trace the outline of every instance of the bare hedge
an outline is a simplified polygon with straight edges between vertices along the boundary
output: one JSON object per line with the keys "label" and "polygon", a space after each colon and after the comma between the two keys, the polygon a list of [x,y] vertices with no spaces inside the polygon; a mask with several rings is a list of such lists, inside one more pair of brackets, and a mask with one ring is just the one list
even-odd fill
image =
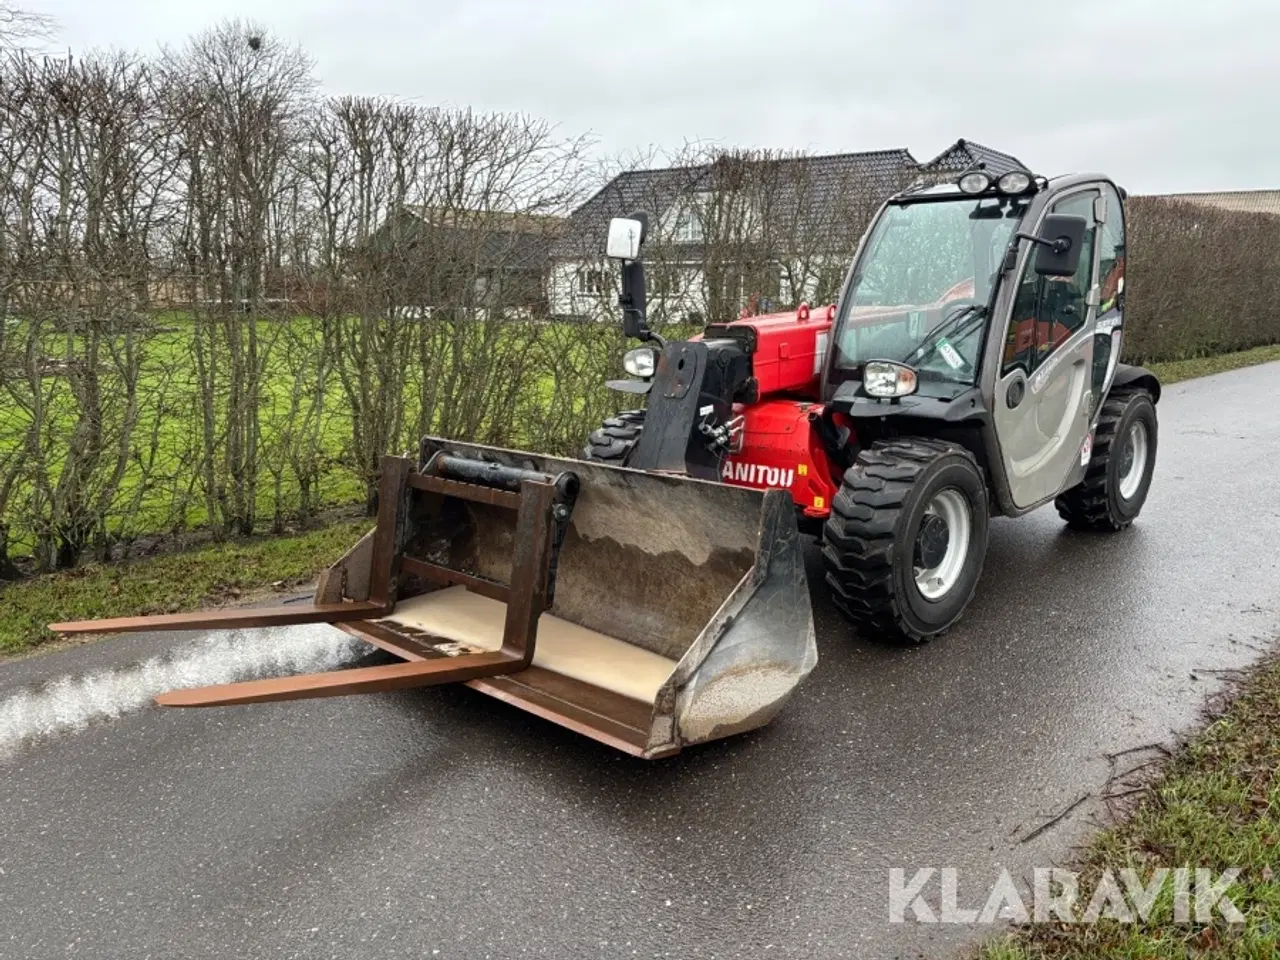
{"label": "bare hedge", "polygon": [[10,555],[30,555],[40,570],[68,566],[146,533],[206,525],[218,536],[276,529],[335,500],[372,502],[380,455],[410,448],[424,432],[562,450],[606,413],[602,375],[622,349],[617,328],[574,329],[538,322],[538,283],[530,284],[530,245],[511,242],[516,233],[537,246],[540,226],[575,206],[584,182],[583,146],[533,118],[430,108],[381,98],[319,98],[307,56],[247,24],[230,21],[155,59],[116,53],[39,60],[17,53],[0,60],[0,578],[16,574]]}
{"label": "bare hedge", "polygon": [[[67,568],[88,555],[118,554],[140,535],[208,526],[215,536],[281,529],[335,502],[374,504],[379,456],[412,448],[423,433],[568,454],[622,399],[603,388],[624,350],[619,323],[548,322],[538,251],[540,236],[600,183],[579,140],[566,139],[535,118],[438,109],[377,98],[320,98],[307,56],[245,23],[229,22],[153,59],[113,53],[36,60],[17,53],[0,60],[0,580],[18,574],[12,557],[31,556],[37,569]],[[1129,359],[1166,360],[1278,341],[1280,220],[1139,197],[1130,206]],[[780,176],[796,157],[748,153],[714,165],[734,185],[730,196],[689,183],[689,202],[704,202],[698,302],[712,320],[732,315],[766,285],[784,302],[831,295],[871,207],[865,204],[832,214],[814,185]],[[654,242],[654,284],[675,285],[676,253]],[[713,154],[686,147],[674,160],[694,168]],[[617,316],[602,285],[598,315]]]}
{"label": "bare hedge", "polygon": [[1224,210],[1163,197],[1133,197],[1128,206],[1126,297],[1126,358],[1132,362],[1164,361],[1215,354],[1280,342],[1280,216]]}

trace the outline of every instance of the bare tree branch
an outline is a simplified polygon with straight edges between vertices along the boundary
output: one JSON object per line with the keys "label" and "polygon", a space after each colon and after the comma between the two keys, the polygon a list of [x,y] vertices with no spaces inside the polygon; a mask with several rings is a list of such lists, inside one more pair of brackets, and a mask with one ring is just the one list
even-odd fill
{"label": "bare tree branch", "polygon": [[52,17],[45,14],[35,12],[16,5],[12,0],[0,0],[0,50],[17,48],[32,40],[46,40],[52,37],[55,25]]}

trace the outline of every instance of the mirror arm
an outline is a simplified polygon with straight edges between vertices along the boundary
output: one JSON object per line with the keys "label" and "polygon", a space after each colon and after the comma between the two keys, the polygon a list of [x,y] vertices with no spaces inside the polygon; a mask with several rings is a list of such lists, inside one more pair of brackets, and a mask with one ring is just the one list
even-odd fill
{"label": "mirror arm", "polygon": [[648,328],[645,315],[634,307],[622,302],[623,298],[619,297],[624,313],[624,334],[644,342],[653,342],[658,344],[660,348],[666,349],[666,340]]}
{"label": "mirror arm", "polygon": [[665,341],[649,329],[647,323],[647,295],[643,262],[637,259],[624,262],[622,268],[622,287],[618,302],[623,309],[623,322],[624,335],[645,342],[656,342],[665,348]]}
{"label": "mirror arm", "polygon": [[1035,235],[1022,232],[1018,232],[1015,236],[1020,239],[1025,239],[1037,244],[1049,247],[1057,254],[1062,254],[1067,252],[1070,248],[1071,244],[1067,238],[1061,237],[1054,240],[1045,239]]}

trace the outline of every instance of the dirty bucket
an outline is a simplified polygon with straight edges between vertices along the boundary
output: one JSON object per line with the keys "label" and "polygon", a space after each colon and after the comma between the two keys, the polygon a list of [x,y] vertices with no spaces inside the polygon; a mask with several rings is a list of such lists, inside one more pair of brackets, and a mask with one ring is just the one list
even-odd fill
{"label": "dirty bucket", "polygon": [[[193,628],[326,621],[397,656],[403,663],[173,692],[157,699],[171,706],[206,706],[357,693],[457,681],[629,753],[646,758],[667,755],[688,745],[760,727],[772,718],[816,662],[814,627],[793,503],[788,492],[760,490],[427,437],[417,460],[385,458],[377,527],[321,576],[313,607],[223,612],[98,622],[97,629]],[[65,632],[95,629],[86,623],[56,625]]]}

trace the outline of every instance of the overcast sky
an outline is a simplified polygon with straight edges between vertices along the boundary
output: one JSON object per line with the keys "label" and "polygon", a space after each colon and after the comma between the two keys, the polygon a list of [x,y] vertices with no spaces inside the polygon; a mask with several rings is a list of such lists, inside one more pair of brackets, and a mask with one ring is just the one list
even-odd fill
{"label": "overcast sky", "polygon": [[101,45],[152,51],[227,16],[248,16],[309,51],[327,92],[393,95],[422,102],[531,113],[553,121],[567,134],[593,133],[606,154],[701,139],[730,145],[841,152],[905,146],[924,160],[961,136],[1016,154],[1038,173],[1102,170],[1137,192],[1280,187],[1280,5],[1273,0],[1059,0],[1053,3],[971,0],[453,0],[25,0],[25,5],[58,18],[57,44],[77,51]]}

